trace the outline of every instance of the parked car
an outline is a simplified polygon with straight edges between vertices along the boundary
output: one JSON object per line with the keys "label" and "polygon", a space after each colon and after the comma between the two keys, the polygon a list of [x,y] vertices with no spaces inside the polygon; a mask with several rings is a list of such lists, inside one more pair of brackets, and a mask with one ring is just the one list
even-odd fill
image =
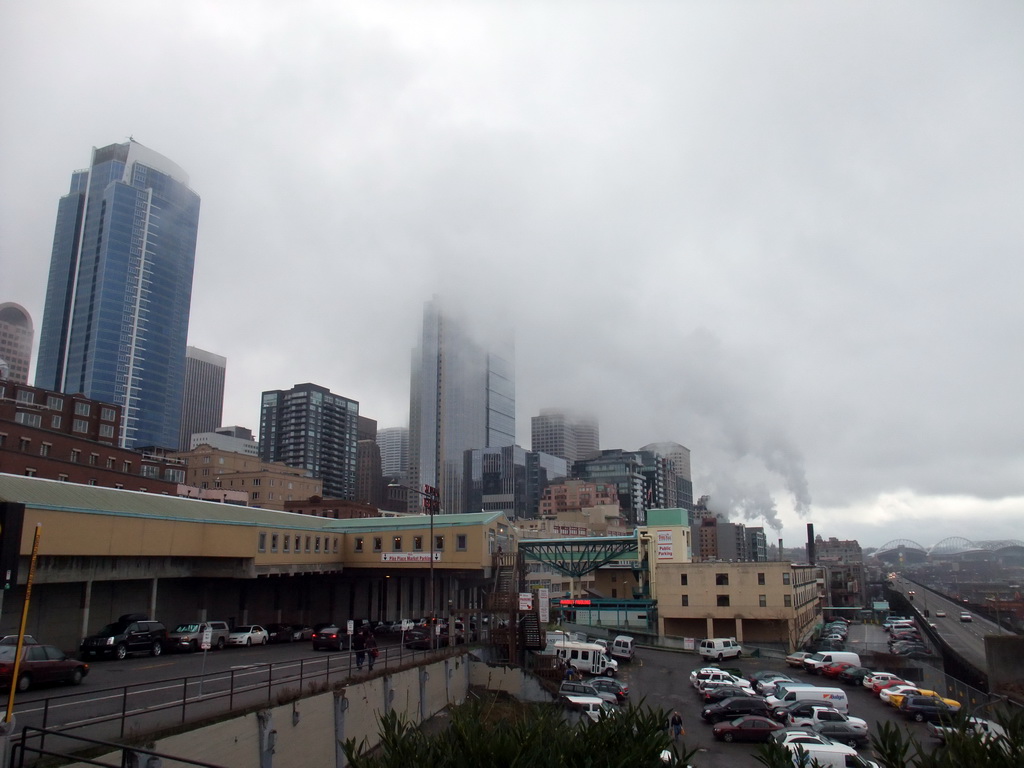
{"label": "parked car", "polygon": [[838,678],[839,674],[846,669],[855,666],[857,666],[850,662],[839,662],[826,666],[821,669],[821,676],[834,679]]}
{"label": "parked car", "polygon": [[915,695],[907,695],[901,703],[897,710],[905,717],[920,722],[933,722],[942,721],[949,722],[955,717],[955,711],[942,700],[934,697]]}
{"label": "parked car", "polygon": [[809,652],[803,651],[797,651],[792,653],[791,653],[785,657],[785,661],[789,666],[801,669],[803,669],[803,660],[813,654]]}
{"label": "parked car", "polygon": [[561,683],[558,692],[560,697],[564,699],[571,697],[578,697],[582,696],[597,697],[611,704],[618,704],[618,696],[613,692],[603,691],[588,682],[566,680]]}
{"label": "parked car", "polygon": [[209,628],[211,637],[210,641],[211,647],[219,650],[224,648],[230,631],[226,622],[220,621],[209,621],[207,622],[198,622],[178,625],[168,636],[167,644],[168,650],[176,650],[194,652],[200,650],[205,632]]}
{"label": "parked car", "polygon": [[729,698],[715,704],[705,706],[702,710],[701,715],[704,720],[713,723],[731,720],[744,715],[756,715],[767,718],[770,716],[770,706],[762,699],[757,697],[743,696]]}
{"label": "parked car", "polygon": [[162,623],[150,620],[143,614],[124,614],[117,621],[103,627],[100,631],[83,639],[79,649],[83,660],[95,657],[111,656],[120,660],[132,653],[149,653],[154,656],[158,656],[162,653],[167,637],[166,629]]}
{"label": "parked car", "polygon": [[841,722],[862,733],[866,734],[868,730],[867,722],[863,719],[849,716],[833,708],[820,705],[813,705],[807,708],[797,708],[789,712],[788,724],[793,727],[807,727],[817,730],[815,726],[825,723]]}
{"label": "parked car", "polygon": [[962,732],[966,734],[975,733],[980,735],[984,741],[996,738],[1006,738],[1006,731],[997,723],[977,717],[969,717],[963,722],[957,721],[953,724],[938,722],[930,722],[927,727],[929,735],[933,738],[944,744],[950,733]]}
{"label": "parked car", "polygon": [[855,723],[839,721],[818,722],[810,727],[816,732],[828,738],[834,743],[844,744],[856,748],[867,746],[871,740],[868,730],[861,730]]}
{"label": "parked car", "polygon": [[271,623],[264,627],[268,636],[268,642],[273,643],[291,643],[294,639],[294,633],[291,625],[282,623]]}
{"label": "parked car", "polygon": [[623,704],[628,700],[629,688],[625,684],[616,679],[603,676],[599,676],[586,681],[592,686],[598,689],[599,692],[612,693],[616,698],[618,704]]}
{"label": "parked car", "polygon": [[[19,637],[16,633],[11,635],[6,635],[0,638],[0,645],[17,645]],[[24,635],[22,641],[23,645],[38,644],[32,635]]]}
{"label": "parked car", "polygon": [[259,625],[241,625],[233,629],[230,633],[227,640],[227,645],[240,645],[244,646],[261,645],[266,645],[269,640],[268,631]]}
{"label": "parked car", "polygon": [[312,640],[313,628],[304,624],[292,624],[290,627],[292,631],[292,637],[293,641],[307,641]]}
{"label": "parked car", "polygon": [[771,739],[782,745],[805,744],[822,744],[827,745],[836,743],[827,737],[808,728],[796,727],[785,727],[774,731],[771,735]]}
{"label": "parked car", "polygon": [[349,646],[349,638],[345,630],[336,625],[331,624],[320,627],[313,632],[312,637],[312,644],[313,650],[334,650],[338,651],[347,650]]}
{"label": "parked car", "polygon": [[898,708],[904,697],[908,695],[915,695],[928,696],[940,699],[949,706],[953,712],[958,712],[961,708],[961,703],[955,699],[944,697],[938,692],[933,690],[912,687],[908,690],[889,694],[888,703],[895,708]]}
{"label": "parked car", "polygon": [[[89,665],[79,660],[68,657],[64,652],[52,645],[33,644],[23,645],[16,689],[22,691],[39,684],[54,683],[66,683],[78,685],[88,673]],[[17,650],[15,645],[1,645],[0,650],[0,687],[11,687]]]}
{"label": "parked car", "polygon": [[705,704],[710,704],[719,702],[732,697],[738,697],[751,696],[755,695],[750,688],[743,688],[738,686],[726,684],[702,688],[702,699]]}
{"label": "parked car", "polygon": [[753,715],[747,715],[716,723],[713,730],[713,734],[716,739],[727,742],[740,741],[767,742],[771,735],[782,728],[780,724],[763,716]]}
{"label": "parked car", "polygon": [[870,669],[859,666],[853,666],[845,668],[836,678],[847,685],[862,686],[865,677],[873,673]]}

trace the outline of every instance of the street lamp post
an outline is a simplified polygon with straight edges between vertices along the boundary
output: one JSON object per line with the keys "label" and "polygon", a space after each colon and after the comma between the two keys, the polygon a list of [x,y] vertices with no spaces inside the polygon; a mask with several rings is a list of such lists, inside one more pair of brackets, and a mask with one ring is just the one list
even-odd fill
{"label": "street lamp post", "polygon": [[429,577],[428,587],[430,644],[431,648],[436,647],[437,630],[436,626],[435,609],[434,554],[435,547],[434,530],[434,515],[439,509],[439,493],[437,488],[426,484],[423,491],[395,482],[390,482],[388,488],[399,488],[418,494],[424,498],[424,506],[429,515]]}

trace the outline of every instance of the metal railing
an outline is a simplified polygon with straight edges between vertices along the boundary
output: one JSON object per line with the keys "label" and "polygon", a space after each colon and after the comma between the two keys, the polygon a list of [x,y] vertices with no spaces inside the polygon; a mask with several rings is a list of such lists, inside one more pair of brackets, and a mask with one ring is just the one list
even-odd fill
{"label": "metal railing", "polygon": [[[76,734],[87,727],[91,737],[102,739],[134,739],[201,722],[228,712],[240,712],[263,706],[272,706],[330,690],[333,685],[386,670],[418,665],[425,661],[463,652],[465,645],[421,651],[398,647],[380,648],[372,670],[356,665],[356,651],[326,652],[322,655],[288,661],[249,664],[224,671],[151,681],[101,689],[90,689],[23,703],[14,711],[19,732],[10,742],[23,753],[47,754],[45,740],[56,735],[82,738]],[[38,744],[26,742],[28,738],[40,740]]]}
{"label": "metal railing", "polygon": [[[162,765],[164,759],[171,761],[176,765],[191,766],[198,768],[224,768],[215,764],[191,760],[146,749],[80,736],[70,736],[66,734],[29,727],[25,727],[22,731],[20,741],[12,747],[10,764],[11,768],[22,768],[35,762],[29,757],[42,758],[73,759],[79,763],[107,768],[113,768],[113,764],[74,753],[87,751],[94,751],[98,753],[118,753],[120,768],[139,768]],[[62,751],[47,749],[42,745],[47,734],[69,742],[69,749]],[[33,747],[27,743],[32,736],[39,736],[40,747]]]}

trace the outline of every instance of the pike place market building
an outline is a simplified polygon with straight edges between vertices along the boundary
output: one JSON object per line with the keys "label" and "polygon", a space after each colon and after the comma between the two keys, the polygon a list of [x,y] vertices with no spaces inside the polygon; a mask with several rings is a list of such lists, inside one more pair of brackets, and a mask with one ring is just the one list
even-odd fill
{"label": "pike place market building", "polygon": [[[173,630],[176,624],[207,619],[239,624],[343,622],[348,619],[392,620],[430,616],[430,593],[438,616],[450,610],[469,613],[481,609],[484,594],[493,588],[493,553],[515,551],[514,531],[501,511],[445,515],[409,515],[342,520],[19,476],[0,474],[0,576],[10,576],[3,594],[0,634],[17,632],[36,528],[41,532],[26,631],[42,641],[68,650],[78,648],[79,640],[125,613],[144,613]],[[432,536],[435,554],[432,565],[429,552]]]}

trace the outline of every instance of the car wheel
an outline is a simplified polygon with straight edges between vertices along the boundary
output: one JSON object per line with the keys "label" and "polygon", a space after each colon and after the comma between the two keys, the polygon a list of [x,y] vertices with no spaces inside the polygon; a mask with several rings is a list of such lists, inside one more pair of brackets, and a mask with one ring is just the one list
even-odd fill
{"label": "car wheel", "polygon": [[719,653],[717,657],[717,659],[720,663],[723,659],[723,654],[721,653]]}
{"label": "car wheel", "polygon": [[225,647],[225,640],[223,637],[219,637],[217,641],[216,646],[217,650],[223,650]]}
{"label": "car wheel", "polygon": [[919,712],[920,713],[915,713],[914,718],[915,721],[919,723],[924,721],[925,719],[924,714]]}
{"label": "car wheel", "polygon": [[115,655],[118,660],[123,660],[127,657],[128,653],[127,646],[122,643],[117,646],[115,651]]}
{"label": "car wheel", "polygon": [[734,739],[733,733],[727,732],[723,734],[723,740],[726,742],[732,742]]}
{"label": "car wheel", "polygon": [[248,637],[246,640],[246,644],[247,646],[251,646],[252,645],[252,641],[251,637]]}
{"label": "car wheel", "polygon": [[76,668],[72,673],[70,679],[70,683],[73,685],[78,685],[82,683],[83,679],[83,674],[81,668]]}
{"label": "car wheel", "polygon": [[261,644],[263,645],[267,645],[268,641],[268,639],[265,635],[262,639]]}
{"label": "car wheel", "polygon": [[158,641],[153,644],[151,651],[152,656],[157,657],[161,655],[162,651],[162,644]]}
{"label": "car wheel", "polygon": [[31,679],[29,675],[23,674],[18,678],[17,689],[19,691],[27,691],[31,684]]}
{"label": "car wheel", "polygon": [[197,641],[194,640],[190,642],[190,652],[194,653],[198,651],[199,650],[199,646]]}

